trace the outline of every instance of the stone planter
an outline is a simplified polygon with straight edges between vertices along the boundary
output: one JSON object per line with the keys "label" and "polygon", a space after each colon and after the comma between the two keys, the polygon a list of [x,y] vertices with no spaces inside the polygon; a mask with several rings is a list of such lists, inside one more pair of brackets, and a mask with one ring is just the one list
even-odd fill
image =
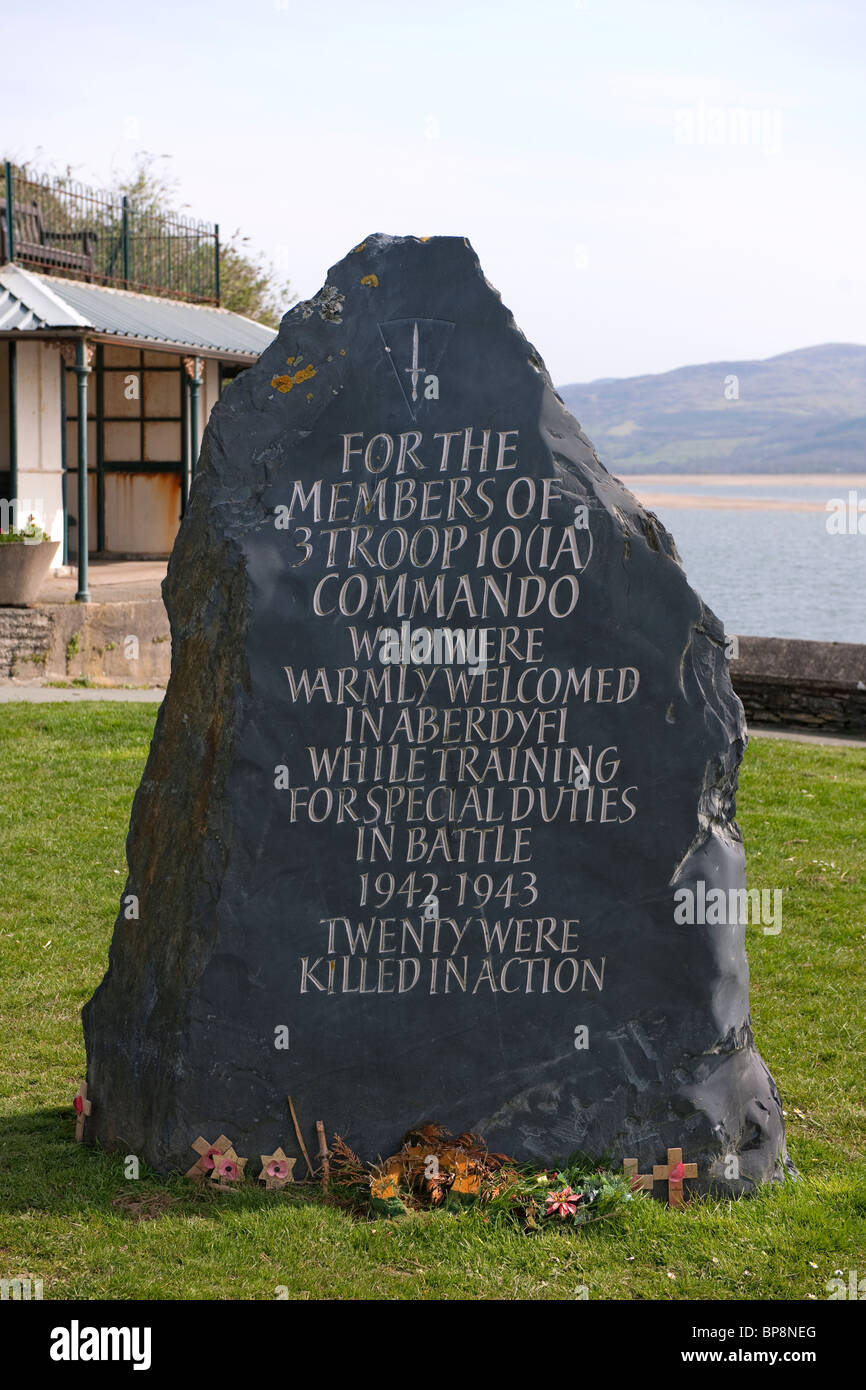
{"label": "stone planter", "polygon": [[35,601],[46,578],[60,541],[43,541],[32,544],[16,541],[0,543],[0,607],[17,607],[29,605]]}

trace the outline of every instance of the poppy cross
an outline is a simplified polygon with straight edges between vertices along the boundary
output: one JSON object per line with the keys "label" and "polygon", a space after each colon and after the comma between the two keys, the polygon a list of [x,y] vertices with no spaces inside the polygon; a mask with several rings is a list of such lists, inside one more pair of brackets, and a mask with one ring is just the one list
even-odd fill
{"label": "poppy cross", "polygon": [[187,1172],[186,1177],[196,1181],[203,1181],[215,1167],[216,1161],[231,1149],[231,1142],[225,1135],[220,1135],[214,1143],[210,1144],[201,1135],[190,1145],[200,1156]]}
{"label": "poppy cross", "polygon": [[267,1190],[280,1190],[288,1183],[294,1181],[293,1170],[297,1160],[293,1158],[288,1158],[282,1148],[278,1147],[271,1155],[261,1154],[262,1169],[259,1175],[259,1181],[263,1181]]}
{"label": "poppy cross", "polygon": [[235,1185],[244,1182],[244,1169],[247,1162],[246,1158],[237,1156],[234,1148],[230,1146],[223,1154],[214,1156],[213,1168],[210,1173],[210,1180],[213,1187],[221,1191],[235,1191]]}
{"label": "poppy cross", "polygon": [[681,1208],[684,1204],[683,1191],[683,1179],[688,1178],[696,1178],[698,1174],[697,1164],[693,1163],[683,1164],[681,1148],[667,1148],[667,1165],[653,1165],[653,1181],[668,1181],[668,1206]]}
{"label": "poppy cross", "polygon": [[623,1162],[624,1175],[628,1178],[633,1191],[652,1191],[654,1180],[653,1175],[643,1175],[638,1172],[638,1160],[634,1158],[625,1158]]}
{"label": "poppy cross", "polygon": [[73,1103],[76,1114],[75,1140],[81,1143],[83,1139],[85,1120],[92,1112],[92,1104],[87,1098],[87,1081],[81,1081],[78,1094],[74,1098]]}

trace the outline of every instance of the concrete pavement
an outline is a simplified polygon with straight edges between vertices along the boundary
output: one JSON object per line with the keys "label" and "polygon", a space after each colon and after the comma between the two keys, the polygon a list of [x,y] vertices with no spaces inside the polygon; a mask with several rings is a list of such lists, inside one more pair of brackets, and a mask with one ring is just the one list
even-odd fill
{"label": "concrete pavement", "polygon": [[162,688],[142,689],[131,689],[104,687],[60,687],[20,684],[0,684],[0,704],[17,702],[42,703],[96,701],[124,701],[150,703],[160,703],[166,691]]}

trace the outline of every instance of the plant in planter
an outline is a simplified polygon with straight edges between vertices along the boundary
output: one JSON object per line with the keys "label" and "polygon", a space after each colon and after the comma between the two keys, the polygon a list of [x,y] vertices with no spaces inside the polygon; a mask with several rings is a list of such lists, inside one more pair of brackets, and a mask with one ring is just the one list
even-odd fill
{"label": "plant in planter", "polygon": [[25,526],[0,531],[0,606],[25,606],[36,601],[60,542],[52,540],[31,515]]}

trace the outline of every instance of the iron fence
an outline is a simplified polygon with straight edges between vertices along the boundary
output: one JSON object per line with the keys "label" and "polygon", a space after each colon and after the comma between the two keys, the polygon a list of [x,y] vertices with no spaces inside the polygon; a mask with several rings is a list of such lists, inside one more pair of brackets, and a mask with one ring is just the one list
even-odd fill
{"label": "iron fence", "polygon": [[88,187],[65,176],[39,175],[6,161],[4,181],[0,187],[0,261],[13,261],[47,274],[204,303],[219,304],[219,227],[173,212],[139,207],[127,196]]}

